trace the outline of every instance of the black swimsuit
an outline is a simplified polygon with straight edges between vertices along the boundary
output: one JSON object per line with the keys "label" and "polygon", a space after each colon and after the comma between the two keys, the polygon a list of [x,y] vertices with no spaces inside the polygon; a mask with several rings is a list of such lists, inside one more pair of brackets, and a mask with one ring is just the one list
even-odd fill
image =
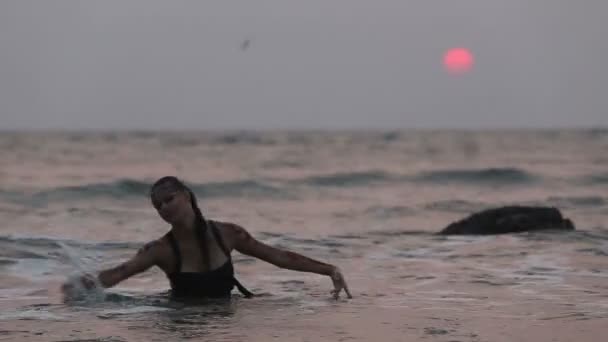
{"label": "black swimsuit", "polygon": [[[206,221],[206,227],[210,227],[213,234],[220,247],[228,259],[223,265],[216,269],[205,272],[181,272],[182,260],[180,251],[176,240],[171,231],[167,234],[173,250],[176,260],[175,271],[168,275],[172,290],[171,295],[178,298],[183,297],[229,298],[232,289],[236,286],[245,297],[250,297],[254,295],[243,287],[234,276],[234,271],[231,258],[230,253],[225,246],[217,228],[213,221]],[[197,235],[198,240],[201,245],[201,252],[206,248],[203,244],[201,236],[205,231],[201,228]]]}

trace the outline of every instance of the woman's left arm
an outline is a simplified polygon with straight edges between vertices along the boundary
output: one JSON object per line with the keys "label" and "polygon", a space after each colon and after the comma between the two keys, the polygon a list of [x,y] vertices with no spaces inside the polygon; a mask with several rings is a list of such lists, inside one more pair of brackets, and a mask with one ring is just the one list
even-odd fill
{"label": "woman's left arm", "polygon": [[230,233],[234,249],[244,254],[252,256],[260,259],[282,268],[298,271],[315,273],[330,276],[334,286],[332,293],[336,299],[343,288],[348,298],[352,298],[345,280],[339,268],[333,265],[327,264],[296,253],[276,248],[265,244],[255,239],[243,228],[235,224],[231,224],[225,223],[224,226],[232,231]]}

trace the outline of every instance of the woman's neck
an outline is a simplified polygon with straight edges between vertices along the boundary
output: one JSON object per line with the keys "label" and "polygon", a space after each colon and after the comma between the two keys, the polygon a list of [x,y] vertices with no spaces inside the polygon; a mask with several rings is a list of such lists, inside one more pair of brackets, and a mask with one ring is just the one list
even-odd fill
{"label": "woman's neck", "polygon": [[187,215],[181,221],[176,223],[172,225],[172,230],[176,236],[176,237],[180,237],[191,238],[193,234],[197,228],[197,221],[195,215]]}

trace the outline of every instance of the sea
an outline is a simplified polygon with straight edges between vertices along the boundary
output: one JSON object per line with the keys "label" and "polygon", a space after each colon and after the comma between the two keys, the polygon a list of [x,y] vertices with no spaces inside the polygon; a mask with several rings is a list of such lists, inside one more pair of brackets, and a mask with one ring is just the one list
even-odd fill
{"label": "sea", "polygon": [[[608,326],[608,129],[574,129],[562,130],[251,131],[123,132],[1,132],[0,140],[0,341],[31,341],[371,341],[495,342],[504,341],[605,341]],[[231,300],[188,303],[171,301],[166,294],[170,284],[159,269],[153,268],[106,290],[83,291],[80,300],[64,301],[59,286],[84,273],[93,273],[128,260],[144,243],[162,236],[170,229],[150,205],[149,187],[158,177],[176,175],[194,190],[205,217],[239,224],[262,242],[338,266],[342,271],[354,298],[331,298],[332,281],[326,276],[286,270],[234,251],[233,256],[237,278],[257,296],[248,300],[236,292]],[[450,223],[481,210],[506,205],[535,205],[556,207],[577,226],[575,231],[547,231],[487,236],[444,236],[435,234]]]}

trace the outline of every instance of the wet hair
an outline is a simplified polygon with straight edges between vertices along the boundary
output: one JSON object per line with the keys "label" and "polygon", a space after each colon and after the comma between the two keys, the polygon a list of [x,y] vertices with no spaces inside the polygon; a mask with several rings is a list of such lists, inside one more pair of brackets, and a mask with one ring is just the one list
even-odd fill
{"label": "wet hair", "polygon": [[191,189],[175,176],[164,176],[156,181],[151,187],[150,194],[151,199],[153,199],[155,191],[159,186],[169,186],[172,190],[185,192],[189,194],[191,206],[195,215],[195,231],[202,245],[201,247],[205,254],[205,262],[208,268],[210,267],[209,253],[209,249],[207,248],[206,237],[207,223],[198,205],[197,198]]}

